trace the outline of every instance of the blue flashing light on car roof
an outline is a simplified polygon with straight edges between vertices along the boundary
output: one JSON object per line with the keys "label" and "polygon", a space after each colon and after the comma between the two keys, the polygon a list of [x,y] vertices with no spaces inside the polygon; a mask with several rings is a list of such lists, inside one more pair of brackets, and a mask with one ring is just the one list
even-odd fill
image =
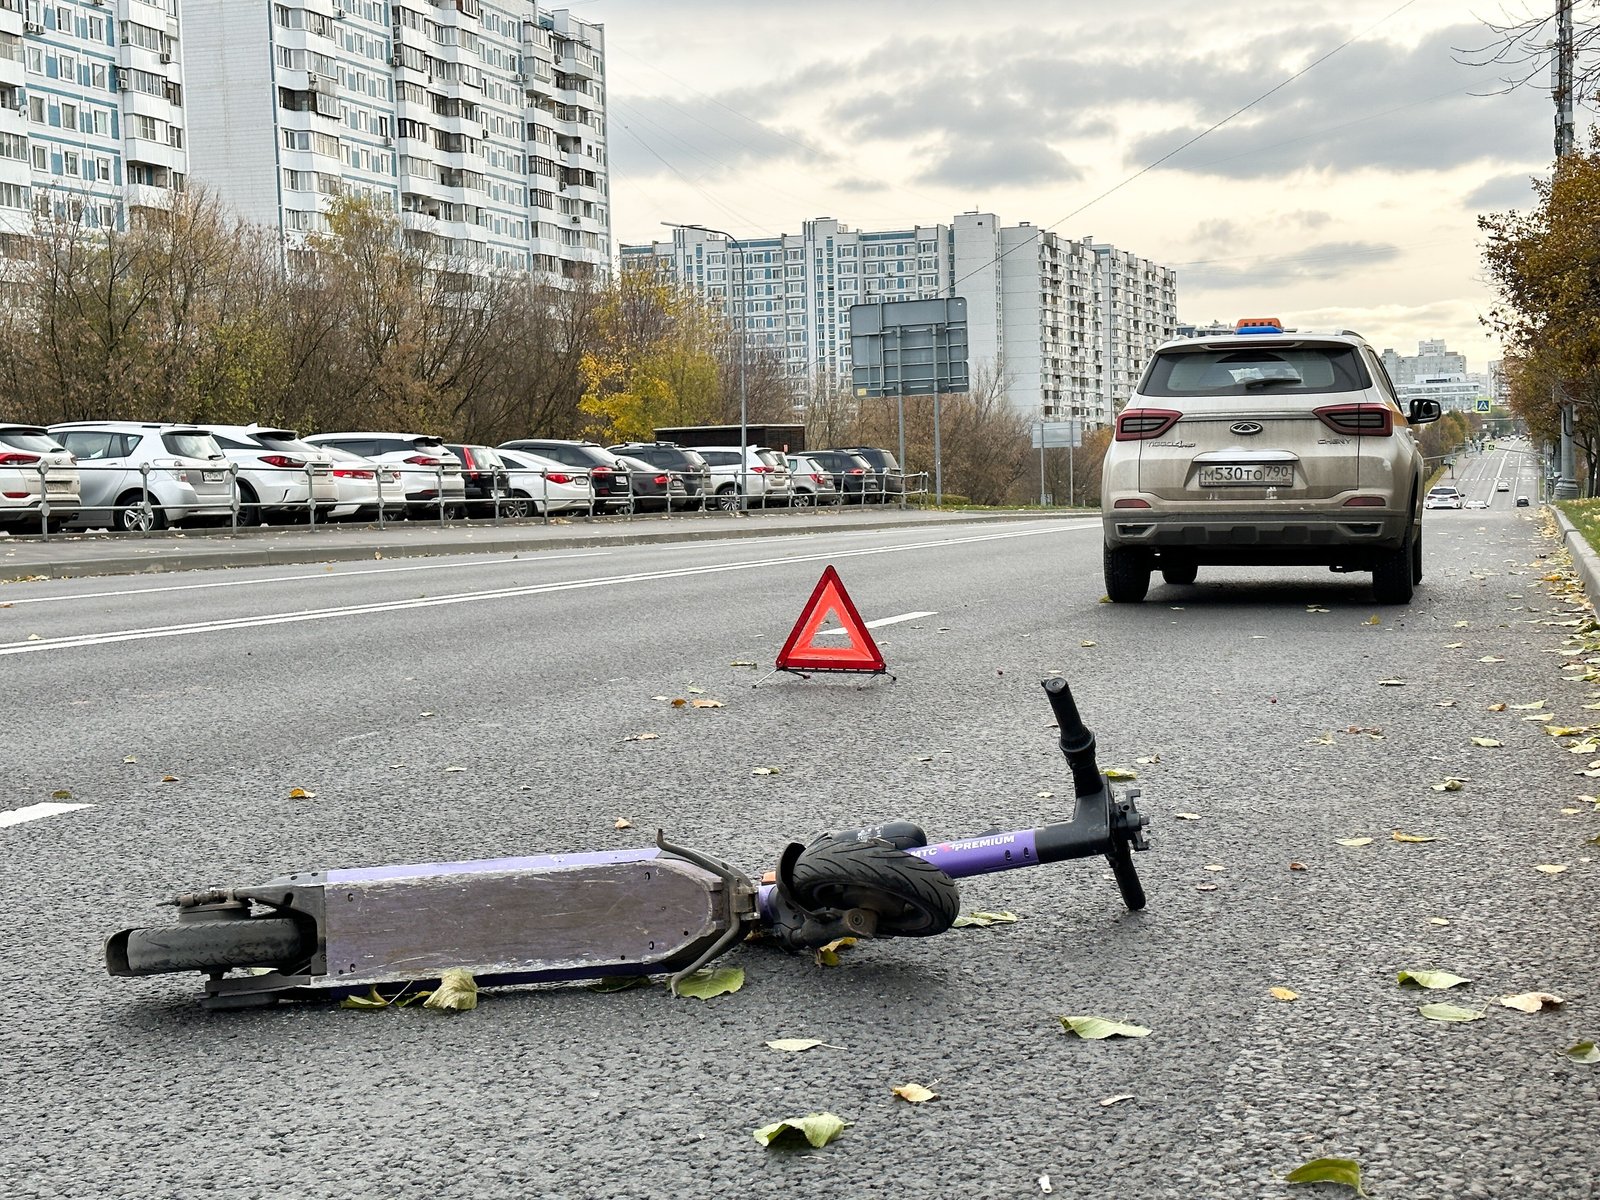
{"label": "blue flashing light on car roof", "polygon": [[1235,335],[1278,334],[1284,333],[1281,322],[1278,318],[1244,318],[1236,323]]}

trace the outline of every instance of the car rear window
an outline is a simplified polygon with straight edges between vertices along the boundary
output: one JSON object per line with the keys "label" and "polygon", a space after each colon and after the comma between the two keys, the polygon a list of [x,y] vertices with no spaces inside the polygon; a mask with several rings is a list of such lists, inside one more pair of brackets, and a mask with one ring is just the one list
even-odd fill
{"label": "car rear window", "polygon": [[1370,379],[1355,347],[1344,345],[1262,346],[1164,352],[1156,354],[1138,391],[1145,397],[1288,395],[1317,394],[1358,391],[1370,387]]}
{"label": "car rear window", "polygon": [[202,459],[221,457],[221,450],[209,434],[200,432],[173,431],[161,434],[162,443],[168,452],[178,456]]}
{"label": "car rear window", "polygon": [[61,447],[54,439],[43,433],[23,430],[0,431],[0,442],[13,448],[36,453],[54,452]]}
{"label": "car rear window", "polygon": [[308,453],[317,454],[320,448],[291,435],[285,431],[258,431],[253,435],[262,446],[290,453],[303,455]]}
{"label": "car rear window", "polygon": [[769,449],[757,449],[756,454],[759,461],[768,466],[787,469],[787,465],[782,457],[774,451]]}
{"label": "car rear window", "polygon": [[737,465],[741,459],[737,451],[707,450],[700,452],[709,465]]}

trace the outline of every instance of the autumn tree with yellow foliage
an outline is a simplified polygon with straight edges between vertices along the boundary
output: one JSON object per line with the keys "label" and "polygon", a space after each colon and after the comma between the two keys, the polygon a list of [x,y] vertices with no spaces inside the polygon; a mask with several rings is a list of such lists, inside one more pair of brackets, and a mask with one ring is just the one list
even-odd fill
{"label": "autumn tree with yellow foliage", "polygon": [[1512,409],[1525,419],[1536,436],[1552,442],[1559,433],[1561,403],[1574,405],[1574,439],[1583,460],[1579,473],[1589,481],[1585,494],[1594,494],[1600,462],[1600,143],[1561,158],[1549,180],[1535,180],[1536,206],[1527,213],[1512,211],[1479,217],[1479,226],[1486,234],[1485,265],[1500,294],[1486,321],[1505,339]]}
{"label": "autumn tree with yellow foliage", "polygon": [[707,424],[720,419],[722,346],[729,338],[726,322],[705,303],[683,287],[648,268],[624,268],[596,307],[595,346],[584,354],[579,367],[584,389],[579,409],[593,419],[589,432],[605,443],[651,439],[656,427]]}

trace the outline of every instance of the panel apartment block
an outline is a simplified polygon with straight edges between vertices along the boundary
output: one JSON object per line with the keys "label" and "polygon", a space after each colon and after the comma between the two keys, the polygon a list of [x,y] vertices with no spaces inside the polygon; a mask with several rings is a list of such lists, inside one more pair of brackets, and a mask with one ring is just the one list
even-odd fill
{"label": "panel apartment block", "polygon": [[366,195],[399,213],[405,227],[443,252],[484,265],[575,278],[606,271],[611,256],[603,30],[562,10],[548,12],[525,0],[407,0],[184,0],[194,99],[191,151],[194,173],[246,218],[282,229],[289,239],[326,229],[329,200],[340,192]]}
{"label": "panel apartment block", "polygon": [[122,228],[137,210],[166,208],[187,174],[185,100],[177,0],[149,4],[139,0],[0,0],[0,233],[27,233],[37,209],[96,228]]}
{"label": "panel apartment block", "polygon": [[998,380],[1013,407],[1043,419],[1083,418],[1092,425],[1107,422],[1130,392],[1151,351],[1173,334],[1176,318],[1175,275],[1167,269],[1088,238],[1073,241],[1029,225],[1002,227],[993,213],[966,213],[945,224],[879,232],[855,231],[829,217],[805,222],[799,234],[735,240],[704,230],[680,227],[669,241],[622,247],[622,264],[651,264],[712,300],[756,343],[779,355],[791,376],[824,386],[846,383],[850,377],[849,308],[858,302],[961,296],[968,301],[970,366],[975,385]]}

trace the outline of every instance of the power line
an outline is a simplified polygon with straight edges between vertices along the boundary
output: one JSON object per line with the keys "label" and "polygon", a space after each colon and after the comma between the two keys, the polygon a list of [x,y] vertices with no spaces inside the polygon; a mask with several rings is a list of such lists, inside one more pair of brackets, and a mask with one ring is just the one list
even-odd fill
{"label": "power line", "polygon": [[1417,0],[1405,0],[1399,6],[1366,28],[1359,31],[1278,83],[1163,155],[1089,200],[1050,225],[1039,228],[991,260],[955,280],[951,288],[998,264],[1006,257],[1036,240],[1046,231],[1051,231],[1160,166],[1303,76],[1413,5]]}

